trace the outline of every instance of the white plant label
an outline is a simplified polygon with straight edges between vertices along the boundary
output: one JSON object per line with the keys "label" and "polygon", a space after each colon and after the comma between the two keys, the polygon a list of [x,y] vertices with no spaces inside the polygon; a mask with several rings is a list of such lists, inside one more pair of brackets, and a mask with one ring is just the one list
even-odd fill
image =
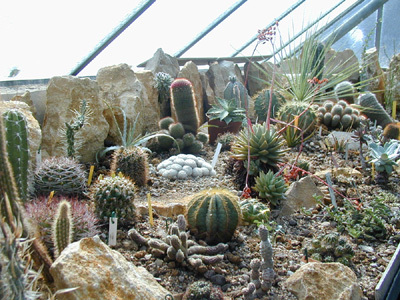
{"label": "white plant label", "polygon": [[115,218],[111,217],[109,219],[109,228],[108,245],[110,246],[114,246],[116,245],[117,235],[117,223],[118,219],[114,217]]}
{"label": "white plant label", "polygon": [[213,170],[215,166],[220,152],[222,147],[222,144],[220,143],[218,143],[216,149],[212,162],[212,165],[211,163]]}

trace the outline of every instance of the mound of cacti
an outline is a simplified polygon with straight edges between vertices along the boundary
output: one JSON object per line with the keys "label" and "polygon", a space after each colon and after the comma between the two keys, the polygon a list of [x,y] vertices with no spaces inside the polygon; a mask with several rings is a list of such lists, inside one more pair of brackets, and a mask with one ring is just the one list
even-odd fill
{"label": "mound of cacti", "polygon": [[171,179],[183,179],[200,177],[205,176],[215,176],[216,174],[215,170],[212,168],[211,164],[207,163],[203,158],[199,157],[189,154],[178,154],[180,155],[172,156],[160,163],[157,167],[158,172],[164,177]]}
{"label": "mound of cacti", "polygon": [[190,230],[197,238],[205,240],[207,244],[216,244],[222,242],[226,242],[230,241],[241,219],[241,211],[237,200],[237,196],[228,190],[226,189],[212,188],[201,191],[190,197],[190,201],[187,206],[187,212],[186,216]]}
{"label": "mound of cacti", "polygon": [[77,195],[81,195],[87,190],[87,174],[82,165],[78,163],[75,159],[66,157],[50,157],[50,158],[43,160],[39,167],[38,166],[34,174],[33,185],[36,195],[44,195],[48,196],[53,190],[56,195],[72,196]]}
{"label": "mound of cacti", "polygon": [[344,130],[355,129],[359,127],[361,122],[363,118],[360,114],[359,110],[350,106],[345,100],[339,100],[336,104],[332,101],[329,100],[324,102],[322,106],[318,108],[317,113],[318,119],[320,123],[326,126],[331,129],[336,129],[336,128]]}

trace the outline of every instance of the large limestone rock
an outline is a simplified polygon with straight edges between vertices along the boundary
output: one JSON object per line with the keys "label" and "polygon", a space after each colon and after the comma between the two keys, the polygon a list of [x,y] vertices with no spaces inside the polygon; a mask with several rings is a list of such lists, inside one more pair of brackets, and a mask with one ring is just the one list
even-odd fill
{"label": "large limestone rock", "polygon": [[225,88],[229,81],[229,77],[236,76],[237,81],[244,83],[243,77],[240,69],[236,64],[230,61],[222,61],[217,63],[210,65],[209,69],[206,73],[209,79],[210,85],[214,92],[217,97],[223,98]]}
{"label": "large limestone rock", "polygon": [[159,48],[150,60],[147,61],[145,68],[146,70],[150,70],[155,74],[159,72],[163,72],[169,74],[171,77],[176,78],[180,70],[178,61],[176,58],[169,55],[165,53],[164,52],[161,48]]}
{"label": "large limestone rock", "polygon": [[40,148],[42,137],[42,132],[38,122],[34,117],[32,113],[31,108],[26,103],[18,101],[0,101],[0,116],[6,111],[10,109],[15,109],[21,112],[25,117],[27,122],[28,132],[28,138],[30,157],[30,167],[32,171],[35,169],[39,146]]}
{"label": "large limestone rock", "polygon": [[307,176],[291,184],[286,194],[286,198],[284,202],[283,206],[281,210],[281,215],[285,216],[291,214],[304,207],[307,209],[314,207],[317,203],[313,195],[323,196],[323,194],[313,181],[310,176]]}
{"label": "large limestone rock", "polygon": [[357,282],[357,278],[353,271],[348,267],[340,263],[328,263],[312,262],[304,265],[288,278],[285,284],[289,291],[290,291],[300,300],[318,300],[322,299],[327,300],[360,300],[362,297],[362,293],[358,283]]}
{"label": "large limestone rock", "polygon": [[129,262],[118,252],[110,248],[100,240],[98,236],[91,238],[85,238],[77,242],[70,244],[61,254],[52,265],[50,271],[54,279],[55,286],[58,290],[68,288],[78,287],[76,291],[58,295],[56,299],[63,300],[130,300],[164,300],[166,295],[170,293],[163,288],[145,268],[136,266]]}
{"label": "large limestone rock", "polygon": [[390,62],[386,82],[386,93],[389,93],[393,100],[397,101],[397,104],[399,107],[400,103],[400,53],[397,53],[399,54],[393,56]]}
{"label": "large limestone rock", "polygon": [[65,123],[71,121],[75,114],[74,111],[79,111],[81,106],[81,101],[85,99],[92,113],[87,125],[83,126],[77,133],[76,138],[80,140],[81,145],[77,150],[80,161],[85,162],[95,162],[96,152],[103,148],[105,139],[109,130],[109,126],[103,115],[105,106],[99,98],[99,88],[96,82],[87,78],[78,78],[73,76],[51,77],[47,90],[47,103],[45,117],[43,125],[42,153],[43,157],[50,156],[62,156],[66,154],[66,147],[63,136],[59,132],[65,128]]}
{"label": "large limestone rock", "polygon": [[338,74],[348,69],[355,70],[349,76],[349,77],[345,79],[354,83],[359,81],[359,77],[359,72],[358,74],[359,66],[359,62],[357,58],[354,53],[354,51],[350,49],[346,49],[342,51],[337,52],[332,49],[327,51],[325,58],[325,69],[331,73]]}
{"label": "large limestone rock", "polygon": [[[147,132],[156,130],[158,127],[157,123],[160,115],[159,107],[155,102],[155,92],[151,86],[154,85],[154,79],[152,73],[148,71],[135,74],[133,70],[126,64],[118,64],[120,65],[109,66],[99,70],[96,78],[100,88],[100,98],[110,104],[114,109],[114,114],[121,130],[124,125],[124,117],[121,108],[125,114],[128,124],[131,125],[136,121],[135,135],[144,134]],[[105,116],[110,128],[109,135],[107,141],[114,144],[121,145],[122,141],[118,133],[118,129],[114,122],[111,112],[108,108],[105,112]]]}
{"label": "large limestone rock", "polygon": [[205,114],[211,106],[216,103],[216,99],[215,94],[209,83],[209,79],[205,72],[201,72],[200,70],[200,78],[202,83],[203,93],[203,98],[204,108]]}
{"label": "large limestone rock", "polygon": [[363,69],[365,78],[361,78],[364,80],[368,80],[368,84],[366,89],[375,93],[377,99],[380,103],[384,105],[385,99],[384,101],[385,80],[384,73],[380,66],[379,59],[379,54],[376,48],[374,47],[367,50],[364,57],[364,61],[363,63],[367,66]]}
{"label": "large limestone rock", "polygon": [[190,61],[186,63],[178,74],[178,77],[187,79],[192,83],[194,92],[195,93],[197,110],[199,118],[200,124],[203,124],[205,120],[205,115],[203,101],[203,92],[202,83],[197,65],[191,61]]}
{"label": "large limestone rock", "polygon": [[251,97],[255,95],[260,91],[267,87],[269,84],[268,73],[267,69],[265,69],[263,65],[257,62],[253,62],[251,63],[246,63],[244,67],[244,71],[247,76],[247,86],[249,94]]}

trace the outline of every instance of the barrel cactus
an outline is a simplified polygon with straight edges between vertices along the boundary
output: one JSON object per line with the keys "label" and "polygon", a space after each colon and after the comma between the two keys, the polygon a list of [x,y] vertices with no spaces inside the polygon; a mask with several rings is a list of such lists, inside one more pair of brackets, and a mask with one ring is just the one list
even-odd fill
{"label": "barrel cactus", "polygon": [[87,190],[87,174],[82,165],[78,163],[75,159],[66,157],[51,157],[44,160],[36,170],[34,175],[33,184],[36,195],[49,195],[53,190],[57,195],[72,196],[76,195],[81,196]]}
{"label": "barrel cactus", "polygon": [[358,98],[358,103],[361,107],[361,111],[369,118],[373,121],[376,121],[379,126],[380,124],[383,128],[389,123],[393,122],[392,118],[390,116],[378,101],[376,97],[373,93],[364,93],[366,94],[361,94]]}
{"label": "barrel cactus", "polygon": [[[270,89],[264,89],[258,93],[253,97],[253,101],[254,101],[256,115],[259,121],[266,121],[269,107],[270,97]],[[278,92],[273,92],[272,95],[272,101],[270,115],[271,118],[276,118],[279,109],[285,100]]]}
{"label": "barrel cactus", "polygon": [[144,148],[133,146],[135,147],[125,148],[122,147],[118,149],[113,153],[113,157],[111,165],[111,171],[117,174],[117,173],[122,172],[124,175],[129,177],[138,186],[145,186],[148,181],[149,167],[148,163],[147,154],[143,149]]}
{"label": "barrel cactus", "polygon": [[335,129],[338,128],[343,130],[347,130],[352,128],[355,129],[359,127],[362,120],[359,110],[351,106],[344,100],[339,100],[336,104],[330,100],[326,100],[322,106],[317,109],[317,116],[320,123],[326,126],[331,129]]}
{"label": "barrel cactus", "polygon": [[196,237],[200,239],[204,239],[208,244],[217,244],[221,242],[226,242],[230,241],[241,219],[241,211],[237,200],[237,196],[228,190],[219,188],[212,188],[201,191],[192,196],[187,206],[187,212],[186,216],[189,228]]}
{"label": "barrel cactus", "polygon": [[354,93],[355,95],[355,89],[352,83],[348,81],[344,81],[336,85],[334,89],[335,95],[338,101],[340,100],[344,100],[351,104],[354,104],[355,102],[355,98]]}
{"label": "barrel cactus", "polygon": [[287,189],[284,178],[280,175],[276,175],[270,170],[265,174],[262,170],[259,175],[255,180],[255,185],[251,188],[258,192],[258,196],[262,199],[266,199],[272,206],[277,206],[280,200],[284,199],[285,195],[284,194]]}
{"label": "barrel cactus", "polygon": [[101,177],[90,187],[88,195],[93,202],[95,207],[95,212],[100,220],[105,221],[114,214],[118,218],[128,223],[133,222],[136,218],[136,211],[134,203],[135,186],[133,182],[128,178],[119,173],[118,175],[113,174],[110,176]]}
{"label": "barrel cactus", "polygon": [[188,80],[184,78],[176,78],[172,83],[170,88],[172,103],[172,105],[176,113],[178,121],[182,123],[186,131],[196,134],[199,124],[199,119],[198,115],[195,95],[193,89],[192,83]]}
{"label": "barrel cactus", "polygon": [[232,158],[243,161],[248,159],[248,147],[250,147],[250,158],[259,160],[263,163],[273,168],[276,167],[279,162],[282,162],[283,156],[287,150],[284,146],[285,142],[281,136],[280,136],[272,125],[269,130],[264,122],[263,124],[256,124],[252,126],[252,130],[248,130],[247,128],[241,130],[233,143],[231,147],[232,153]]}

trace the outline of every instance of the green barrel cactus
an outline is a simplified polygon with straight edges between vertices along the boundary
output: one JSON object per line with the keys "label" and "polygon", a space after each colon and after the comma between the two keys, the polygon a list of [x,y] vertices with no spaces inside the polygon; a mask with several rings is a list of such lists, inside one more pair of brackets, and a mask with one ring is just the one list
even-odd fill
{"label": "green barrel cactus", "polygon": [[270,169],[266,174],[262,170],[259,175],[255,180],[255,184],[252,188],[258,193],[259,198],[265,199],[273,206],[277,206],[280,200],[285,199],[285,192],[287,191],[287,187],[284,180],[283,176],[279,175],[275,175]]}
{"label": "green barrel cactus", "polygon": [[101,177],[90,187],[88,195],[93,202],[95,207],[95,213],[99,219],[108,223],[108,218],[112,216],[115,212],[115,216],[128,224],[136,220],[136,209],[134,204],[135,184],[128,178],[119,173],[118,175],[113,174],[110,176]]}
{"label": "green barrel cactus", "polygon": [[146,152],[140,147],[136,147],[122,148],[122,147],[114,152],[112,161],[111,166],[111,171],[117,174],[121,172],[126,176],[130,178],[138,186],[145,186],[149,179],[148,175],[149,171],[148,157]]}
{"label": "green barrel cactus", "polygon": [[[270,99],[270,89],[263,89],[263,90],[256,94],[253,98],[254,103],[254,107],[257,117],[259,121],[266,121],[267,117]],[[278,110],[285,100],[282,95],[277,92],[273,92],[272,96],[272,100],[270,116],[272,118],[276,118]]]}
{"label": "green barrel cactus", "polygon": [[54,247],[55,251],[54,250],[55,257],[58,257],[63,250],[72,242],[73,230],[73,225],[71,213],[71,204],[66,200],[64,200],[59,203],[56,215],[55,215],[53,224],[52,229],[52,235]]}
{"label": "green barrel cactus", "polygon": [[87,190],[87,174],[82,165],[78,163],[76,159],[67,157],[50,157],[50,158],[43,160],[40,166],[36,170],[34,174],[33,184],[36,195],[43,195],[48,196],[53,190],[57,195],[72,196],[81,196]]}
{"label": "green barrel cactus", "polygon": [[265,123],[261,124],[255,124],[252,126],[252,130],[242,129],[238,134],[231,147],[232,153],[232,157],[237,160],[244,161],[248,159],[248,149],[250,146],[250,158],[259,160],[263,163],[271,167],[275,168],[278,163],[282,162],[283,156],[287,150],[284,145],[285,143],[284,139],[279,135],[272,125],[268,131],[268,129]]}
{"label": "green barrel cactus", "polygon": [[354,104],[355,102],[355,98],[354,93],[355,95],[355,89],[352,83],[348,81],[343,81],[335,86],[334,90],[337,101],[341,100],[345,100],[346,101],[350,104]]}
{"label": "green barrel cactus", "polygon": [[241,211],[237,200],[237,196],[226,189],[213,188],[204,190],[192,196],[187,206],[187,211],[186,218],[190,229],[195,236],[200,239],[204,239],[209,244],[217,244],[221,242],[226,242],[230,241],[241,219]]}
{"label": "green barrel cactus", "polygon": [[361,122],[362,118],[358,109],[349,105],[345,100],[339,100],[336,104],[330,100],[326,100],[322,106],[318,107],[317,112],[317,117],[320,124],[324,124],[326,126],[330,129],[343,129],[341,130],[355,129],[359,127]]}
{"label": "green barrel cactus", "polygon": [[5,131],[6,148],[8,155],[8,159],[11,165],[20,198],[25,203],[27,198],[28,184],[29,160],[29,151],[28,136],[27,123],[25,117],[20,111],[13,109],[3,112],[3,120]]}
{"label": "green barrel cactus", "polygon": [[188,80],[184,78],[176,78],[172,83],[170,89],[171,94],[172,104],[175,110],[178,121],[183,124],[183,126],[187,132],[191,132],[196,135],[199,124],[199,119],[197,111],[196,99],[194,93],[192,83]]}
{"label": "green barrel cactus", "polygon": [[225,88],[224,93],[224,99],[228,100],[235,99],[236,105],[238,108],[242,108],[246,109],[246,100],[248,104],[249,98],[247,91],[247,90],[244,85],[240,82],[239,82],[235,76],[229,76],[229,81]]}
{"label": "green barrel cactus", "polygon": [[392,118],[390,116],[378,101],[376,97],[373,93],[364,93],[366,94],[361,94],[358,98],[358,103],[362,112],[363,113],[370,119],[373,121],[376,121],[379,126],[380,124],[383,128],[389,123],[393,122]]}
{"label": "green barrel cactus", "polygon": [[182,138],[184,136],[185,132],[185,130],[183,124],[179,122],[177,122],[169,125],[168,129],[171,136],[176,139],[178,138]]}

